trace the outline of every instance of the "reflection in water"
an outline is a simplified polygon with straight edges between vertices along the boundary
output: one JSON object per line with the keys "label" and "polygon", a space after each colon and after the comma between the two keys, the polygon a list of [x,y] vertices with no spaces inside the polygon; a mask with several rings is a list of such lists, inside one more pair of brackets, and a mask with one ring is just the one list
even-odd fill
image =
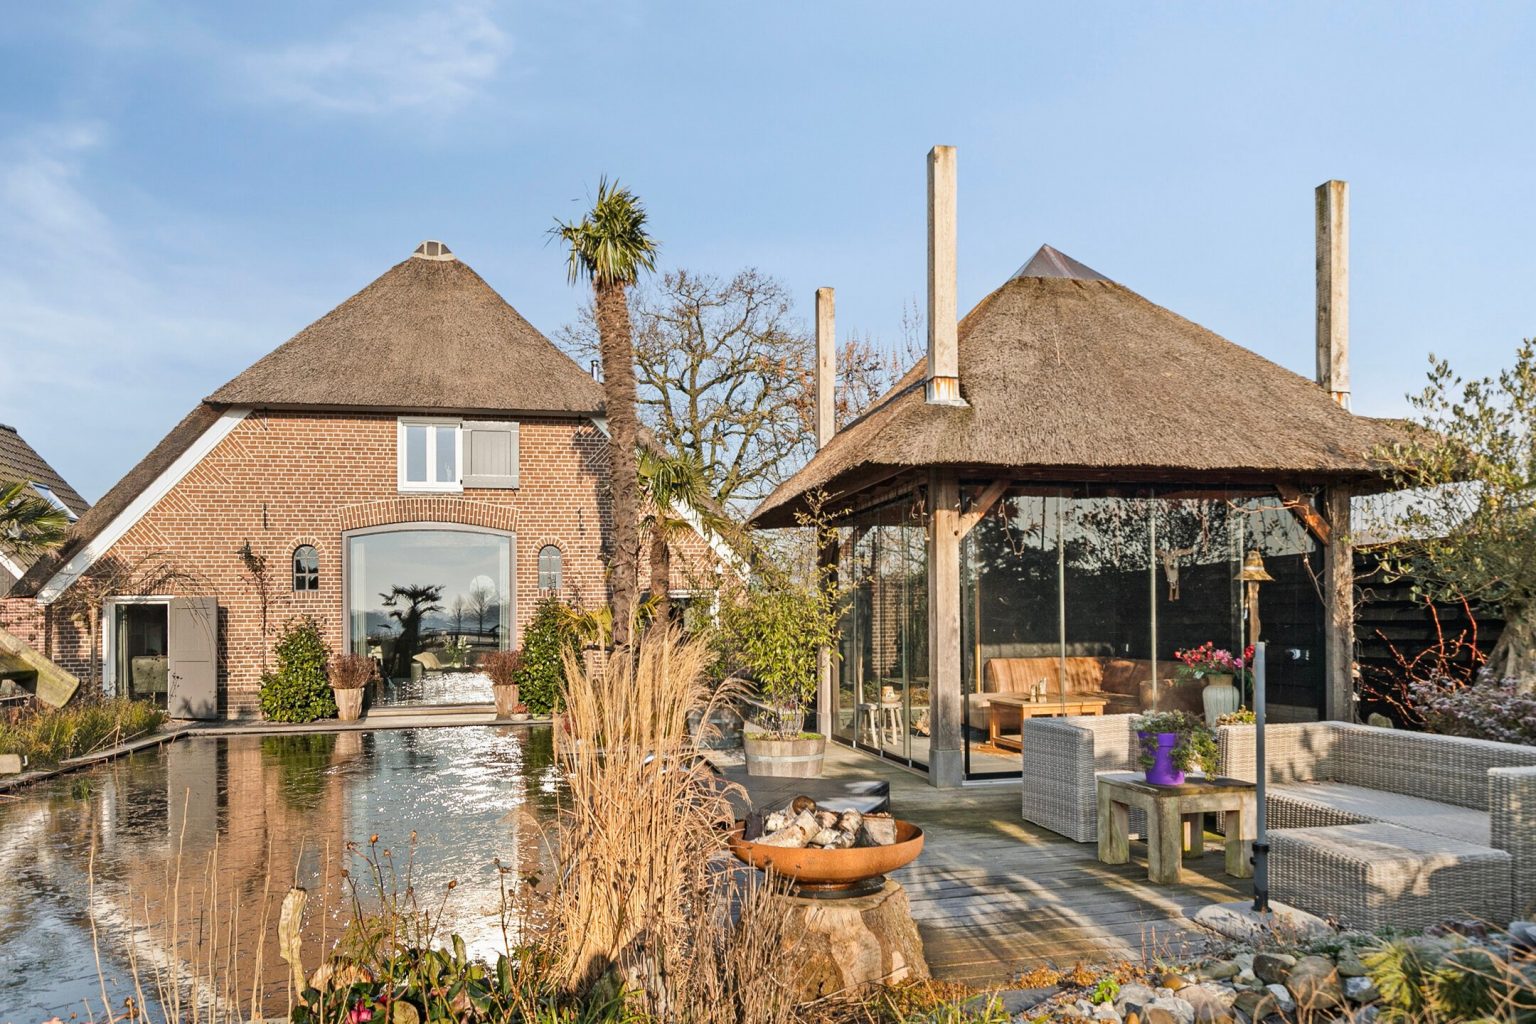
{"label": "reflection in water", "polygon": [[[372,834],[424,905],[436,907],[450,880],[458,881],[445,909],[444,928],[461,933],[474,952],[492,957],[503,947],[501,883],[493,859],[516,870],[505,879],[509,889],[539,871],[546,851],[540,825],[552,821],[559,789],[548,728],[476,727],[185,740],[31,787],[0,805],[0,934],[7,936],[0,986],[0,1022],[32,1022],[80,1011],[85,999],[101,1017],[101,987],[96,975],[91,934],[94,917],[110,1001],[117,1007],[132,990],[128,957],[138,957],[141,977],[159,970],[187,985],[210,961],[240,961],[239,1003],[248,1009],[266,903],[266,941],[261,948],[264,1013],[283,1014],[287,997],[272,928],[278,902],[291,883],[310,892],[304,956],[311,970],[348,917],[338,875],[343,866],[361,878],[365,864],[345,844],[366,846]],[[168,924],[174,916],[181,939],[173,943]],[[147,1001],[157,1002],[150,979],[145,981]]]}
{"label": "reflection in water", "polygon": [[491,704],[494,700],[491,679],[483,673],[471,671],[432,671],[415,677],[383,680],[376,686],[377,701],[380,705],[401,706]]}

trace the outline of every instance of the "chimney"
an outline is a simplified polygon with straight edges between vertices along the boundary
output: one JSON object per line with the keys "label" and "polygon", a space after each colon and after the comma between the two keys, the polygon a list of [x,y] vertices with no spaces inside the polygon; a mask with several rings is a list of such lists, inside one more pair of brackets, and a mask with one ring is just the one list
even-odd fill
{"label": "chimney", "polygon": [[1316,188],[1316,363],[1317,381],[1341,407],[1350,408],[1348,297],[1348,187],[1345,181],[1329,180]]}
{"label": "chimney", "polygon": [[815,299],[815,399],[814,422],[817,449],[823,448],[836,431],[834,393],[836,378],[836,355],[834,289],[830,287],[817,288]]}
{"label": "chimney", "polygon": [[957,345],[958,323],[957,304],[956,151],[954,146],[934,146],[928,155],[928,343],[926,399],[929,404],[965,405],[959,390]]}

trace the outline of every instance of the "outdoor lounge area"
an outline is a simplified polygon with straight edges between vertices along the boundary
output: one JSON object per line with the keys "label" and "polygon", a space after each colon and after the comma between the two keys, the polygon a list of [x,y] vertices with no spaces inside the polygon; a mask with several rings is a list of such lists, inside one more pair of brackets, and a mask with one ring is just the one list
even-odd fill
{"label": "outdoor lounge area", "polygon": [[[1449,918],[1505,922],[1536,907],[1536,748],[1335,722],[1270,725],[1266,730],[1271,897],[1276,900],[1357,928],[1423,927]],[[1024,728],[1022,819],[1080,843],[1095,843],[1103,826],[1096,804],[1100,778],[1136,768],[1136,741],[1132,715],[1029,721]],[[1254,726],[1228,726],[1217,729],[1221,776],[1251,781],[1257,778]],[[1131,830],[1141,832],[1145,820],[1132,819]]]}

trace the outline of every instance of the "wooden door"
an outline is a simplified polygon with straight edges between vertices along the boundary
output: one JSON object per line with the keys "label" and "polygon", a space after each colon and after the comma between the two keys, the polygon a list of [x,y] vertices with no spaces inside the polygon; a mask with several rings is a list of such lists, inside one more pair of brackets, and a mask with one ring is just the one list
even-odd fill
{"label": "wooden door", "polygon": [[168,708],[173,719],[213,719],[218,717],[217,683],[218,653],[217,627],[218,613],[216,598],[210,597],[173,598],[169,606],[168,631]]}

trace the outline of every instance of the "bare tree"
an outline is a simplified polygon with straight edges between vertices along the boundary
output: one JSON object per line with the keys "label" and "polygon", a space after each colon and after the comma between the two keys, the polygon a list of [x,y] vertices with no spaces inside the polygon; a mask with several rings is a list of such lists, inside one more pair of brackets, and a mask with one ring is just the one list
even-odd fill
{"label": "bare tree", "polygon": [[[657,284],[637,288],[630,303],[636,331],[635,362],[641,418],[667,453],[695,460],[702,469],[719,504],[742,513],[803,464],[815,450],[812,429],[813,345],[795,313],[788,289],[777,279],[749,267],[728,279],[681,269],[666,273]],[[838,351],[838,419],[845,423],[860,414],[916,361],[907,357],[911,343],[890,352],[870,338],[851,334]],[[599,335],[591,306],[559,333],[561,344],[576,357],[590,360],[598,351]],[[904,319],[904,334],[920,329],[909,313]]]}

